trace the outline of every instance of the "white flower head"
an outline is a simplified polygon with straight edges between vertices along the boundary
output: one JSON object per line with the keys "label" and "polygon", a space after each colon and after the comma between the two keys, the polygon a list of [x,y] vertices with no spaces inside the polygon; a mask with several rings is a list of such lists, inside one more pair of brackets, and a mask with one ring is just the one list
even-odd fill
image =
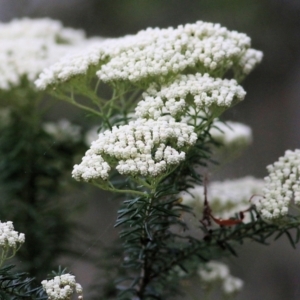
{"label": "white flower head", "polygon": [[66,84],[69,79],[73,77],[78,77],[81,75],[86,76],[89,70],[94,67],[98,65],[107,58],[107,52],[98,44],[102,42],[95,42],[91,45],[87,45],[86,49],[80,49],[84,47],[80,47],[78,51],[73,51],[59,59],[58,62],[43,70],[39,77],[35,82],[36,87],[41,90],[45,89],[49,86],[54,85],[58,83],[62,83]]}
{"label": "white flower head", "polygon": [[217,69],[222,69],[224,72],[232,66],[234,60],[238,60],[250,46],[250,38],[244,34],[238,33],[234,31],[230,31],[218,24],[208,23],[200,21],[193,24],[180,25],[176,28],[170,27],[166,29],[151,28],[138,32],[135,37],[135,43],[124,48],[119,54],[114,57],[97,72],[98,77],[105,82],[110,81],[116,81],[121,79],[136,82],[146,79],[164,77],[171,74],[177,74],[189,67],[197,71],[198,69],[205,72],[212,72]]}
{"label": "white flower head", "polygon": [[[203,110],[208,108],[219,107],[229,108],[238,102],[243,100],[246,94],[242,87],[238,85],[234,79],[230,80],[210,77],[207,73],[203,75],[199,73],[194,74],[184,75],[178,75],[172,83],[161,86],[157,84],[154,84],[149,87],[143,95],[144,99],[137,104],[136,111],[136,115],[139,117],[147,117],[156,119],[163,114],[169,114],[173,116],[182,115],[186,115],[185,111],[192,107]],[[191,101],[188,97],[192,97],[192,103],[188,103]]]}
{"label": "white flower head", "polygon": [[300,149],[293,150],[295,151],[287,150],[284,156],[280,157],[278,161],[271,165],[267,166],[269,174],[265,179],[265,183],[263,191],[263,198],[257,201],[256,205],[258,210],[264,219],[271,220],[279,219],[288,214],[289,205],[294,198],[295,205],[300,205]]}
{"label": "white flower head", "polygon": [[63,83],[78,75],[96,76],[103,82],[113,83],[123,81],[141,86],[148,86],[151,81],[163,81],[168,78],[189,69],[195,72],[215,74],[222,77],[229,68],[234,67],[233,71],[239,73],[240,69],[250,71],[250,66],[254,66],[253,60],[255,56],[253,52],[247,52],[250,46],[250,39],[247,35],[229,30],[216,24],[199,21],[193,24],[188,24],[174,28],[170,27],[165,29],[151,28],[141,31],[134,35],[130,35],[120,38],[107,39],[100,43],[92,45],[90,49],[72,56],[68,56],[44,71],[36,82],[39,89],[44,89],[52,85]]}
{"label": "white flower head", "polygon": [[64,275],[56,276],[50,280],[44,280],[41,282],[44,289],[47,295],[49,300],[70,300],[72,295],[75,293],[78,294],[78,299],[83,299],[82,296],[82,288],[80,284],[76,283],[75,276],[70,274],[62,274]]}
{"label": "white flower head", "polygon": [[105,180],[108,178],[108,172],[112,166],[116,166],[117,171],[121,174],[127,175],[158,176],[167,170],[168,166],[173,166],[178,164],[185,159],[185,153],[183,150],[192,145],[196,142],[197,136],[194,132],[194,128],[184,123],[177,122],[172,118],[163,118],[156,120],[139,119],[132,121],[127,125],[116,126],[99,134],[98,139],[92,143],[90,150],[87,151],[80,165],[74,166],[73,175],[74,179],[89,181],[92,179],[101,178]]}
{"label": "white flower head", "polygon": [[74,50],[77,47],[82,47],[85,36],[81,30],[76,30],[68,28],[64,28],[60,22],[49,19],[25,19],[14,20],[8,23],[0,23],[0,89],[5,90],[9,90],[20,85],[25,78],[31,83],[37,79],[39,73],[44,69],[69,52]]}

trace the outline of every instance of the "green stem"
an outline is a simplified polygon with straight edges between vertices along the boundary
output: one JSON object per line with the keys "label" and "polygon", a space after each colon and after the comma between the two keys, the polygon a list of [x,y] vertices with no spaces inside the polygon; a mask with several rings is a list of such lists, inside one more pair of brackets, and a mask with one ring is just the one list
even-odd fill
{"label": "green stem", "polygon": [[84,105],[80,104],[77,102],[76,101],[74,97],[73,90],[71,92],[71,98],[69,98],[63,95],[60,96],[62,97],[61,99],[66,101],[82,109],[90,112],[101,117],[101,118],[103,117],[102,113],[99,112],[91,108]]}
{"label": "green stem", "polygon": [[79,103],[74,101],[75,102],[69,102],[71,103],[79,108],[83,109],[84,110],[92,113],[102,118],[103,116],[103,115],[95,110],[88,107],[84,105],[80,104]]}
{"label": "green stem", "polygon": [[138,195],[143,197],[148,196],[144,193],[139,191],[127,189],[121,190],[123,189],[116,189],[111,183],[111,187],[107,185],[102,185],[93,181],[92,184],[97,187],[101,189],[118,193],[129,194],[133,194]]}
{"label": "green stem", "polygon": [[97,94],[99,85],[100,85],[101,80],[99,78],[98,80],[95,87],[94,92],[96,94]]}
{"label": "green stem", "polygon": [[144,180],[140,178],[134,177],[132,177],[132,180],[141,185],[144,187],[151,189],[152,189],[152,185],[148,183]]}
{"label": "green stem", "polygon": [[107,100],[97,96],[97,94],[93,91],[89,90],[85,85],[79,85],[81,86],[76,86],[76,92],[80,95],[86,96],[87,98],[91,99],[94,104],[100,109],[107,101]]}
{"label": "green stem", "polygon": [[150,279],[150,277],[148,265],[149,257],[147,256],[147,252],[145,252],[147,240],[146,238],[147,234],[146,229],[145,229],[147,225],[154,198],[154,196],[156,189],[153,188],[151,192],[151,196],[148,204],[146,208],[145,215],[143,219],[143,227],[142,231],[141,242],[142,252],[145,253],[143,260],[143,264],[140,273],[140,278],[139,283],[137,289],[137,295],[139,298],[141,300],[143,299],[145,289],[149,283]]}

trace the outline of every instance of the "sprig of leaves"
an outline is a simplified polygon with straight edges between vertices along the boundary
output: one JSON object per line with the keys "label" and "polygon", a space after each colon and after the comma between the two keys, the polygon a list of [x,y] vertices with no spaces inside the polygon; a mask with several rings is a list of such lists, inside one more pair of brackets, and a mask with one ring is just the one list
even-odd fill
{"label": "sprig of leaves", "polygon": [[46,294],[41,287],[36,287],[35,280],[36,279],[28,277],[28,273],[22,272],[13,272],[14,266],[12,265],[0,268],[0,299],[7,300],[19,300],[23,299],[38,300],[45,300],[48,298]]}

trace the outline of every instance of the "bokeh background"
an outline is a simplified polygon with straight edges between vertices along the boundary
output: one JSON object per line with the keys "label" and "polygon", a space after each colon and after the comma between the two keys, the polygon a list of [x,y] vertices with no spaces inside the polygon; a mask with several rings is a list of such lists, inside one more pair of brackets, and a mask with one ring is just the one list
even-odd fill
{"label": "bokeh background", "polygon": [[[115,37],[136,32],[147,27],[165,27],[194,22],[198,20],[220,23],[230,29],[248,34],[252,39],[252,46],[264,52],[263,62],[245,81],[243,85],[248,94],[245,101],[228,112],[225,118],[249,124],[252,128],[254,137],[253,144],[243,155],[220,172],[211,175],[212,178],[233,178],[248,175],[263,178],[266,174],[266,165],[272,163],[288,149],[299,148],[300,136],[300,0],[167,0],[45,0],[0,0],[0,22],[7,22],[14,18],[27,17],[37,18],[46,17],[60,20],[67,26],[84,29],[89,36]],[[245,289],[237,299],[292,300],[300,299],[300,248],[292,249],[286,238],[282,237],[279,241],[271,243],[269,247],[251,244],[247,244],[240,248],[239,257],[228,260],[233,274],[245,280]],[[80,222],[97,230],[97,239],[82,255],[83,259],[90,251],[96,251],[99,244],[107,244],[117,237],[117,232],[113,229],[118,203],[110,200],[110,196],[91,189],[83,189],[81,194],[73,195],[74,199],[84,197],[88,202],[88,208]],[[70,267],[84,287],[88,285],[95,271],[92,265],[79,260],[68,262]],[[64,117],[75,120],[82,116],[75,108],[59,103],[47,117],[52,120]],[[190,289],[197,300],[197,281]]]}

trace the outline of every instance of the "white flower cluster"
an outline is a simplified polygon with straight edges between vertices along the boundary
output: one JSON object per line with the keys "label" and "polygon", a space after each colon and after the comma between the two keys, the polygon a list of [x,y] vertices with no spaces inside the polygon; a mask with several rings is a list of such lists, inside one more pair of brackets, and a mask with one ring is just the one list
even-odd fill
{"label": "white flower cluster", "polygon": [[188,24],[175,28],[171,27],[167,29],[151,28],[141,31],[134,35],[113,39],[108,39],[92,48],[77,55],[67,57],[43,72],[36,83],[39,89],[44,89],[51,85],[63,82],[78,74],[86,74],[91,66],[97,66],[95,72],[101,81],[110,82],[122,80],[134,82],[144,80],[148,82],[150,78],[161,78],[171,74],[177,74],[186,69],[191,68],[202,73],[212,72],[218,68],[218,73],[224,73],[233,66],[241,72],[245,70],[249,72],[259,61],[259,55],[254,56],[255,51],[247,52],[250,46],[250,39],[247,35],[228,30],[218,24],[208,23],[200,21],[193,24]]}
{"label": "white flower cluster", "polygon": [[106,161],[117,164],[116,168],[120,174],[127,174],[134,175],[139,174],[143,176],[157,176],[166,171],[169,165],[176,165],[185,159],[185,152],[181,150],[195,143],[197,139],[197,135],[193,132],[193,127],[183,123],[177,122],[172,118],[162,118],[157,120],[138,119],[130,122],[126,125],[119,126],[99,134],[98,140],[94,141],[83,159],[82,164],[74,166],[73,177],[78,180],[82,179],[86,181],[97,178],[107,179],[110,167]]}
{"label": "white flower cluster", "polygon": [[[222,182],[216,181],[209,184],[207,188],[207,199],[212,210],[212,214],[216,217],[224,219],[228,219],[235,216],[235,214],[248,208],[251,206],[250,199],[253,194],[261,194],[264,186],[264,181],[260,179],[256,179],[250,176],[233,180],[226,180]],[[196,186],[193,188],[188,190],[188,193],[184,192],[180,195],[182,199],[182,204],[192,207],[194,212],[198,218],[201,218],[203,210],[204,200],[204,186]],[[250,221],[250,216],[246,215],[245,216],[244,222]]]}
{"label": "white flower cluster", "polygon": [[201,280],[205,285],[212,286],[216,284],[221,284],[222,291],[226,295],[233,295],[242,290],[244,284],[242,280],[236,277],[233,277],[230,273],[228,266],[223,263],[215,261],[211,261],[200,267],[198,271],[198,274]]}
{"label": "white flower cluster", "polygon": [[272,219],[277,219],[283,216],[287,215],[289,205],[293,198],[296,205],[300,205],[300,150],[296,149],[295,151],[287,150],[284,156],[280,157],[278,161],[271,165],[267,166],[267,168],[269,175],[264,178],[265,184],[263,191],[263,198],[259,200],[256,204],[258,210],[261,214],[263,218],[271,220]]}
{"label": "white flower cluster", "polygon": [[94,180],[100,178],[104,180],[107,180],[109,176],[109,172],[111,169],[110,165],[102,158],[102,156],[94,153],[90,150],[88,150],[85,155],[82,159],[82,162],[78,165],[74,165],[72,173],[72,177],[79,181],[81,180],[89,182],[89,181]]}
{"label": "white flower cluster", "polygon": [[236,122],[229,121],[223,122],[217,120],[213,123],[213,127],[209,131],[211,135],[214,140],[220,143],[227,148],[232,148],[230,147],[238,148],[242,147],[247,146],[252,143],[252,131],[250,127],[244,124]]}
{"label": "white flower cluster", "polygon": [[121,79],[136,82],[148,77],[164,76],[170,73],[178,73],[189,67],[203,69],[210,71],[220,68],[226,70],[232,66],[234,60],[238,60],[241,55],[250,47],[250,38],[244,34],[238,33],[234,31],[228,31],[226,28],[216,24],[199,21],[194,24],[188,24],[174,28],[161,29],[157,28],[140,31],[136,36],[136,44],[132,47],[126,48],[118,55],[114,57],[97,72],[98,77],[105,82],[119,80]]}
{"label": "white flower cluster", "polygon": [[75,76],[82,75],[86,76],[91,69],[91,77],[95,76],[95,72],[99,69],[101,65],[105,63],[112,57],[116,56],[125,49],[132,47],[136,42],[136,37],[129,35],[121,38],[100,39],[102,38],[86,40],[85,48],[65,56],[54,64],[44,70],[39,76],[35,83],[38,89],[44,90],[49,86],[60,83],[64,83]]}
{"label": "white flower cluster", "polygon": [[45,132],[46,132],[50,135],[58,142],[71,142],[75,143],[79,141],[81,138],[81,127],[77,125],[71,124],[67,119],[63,119],[56,122],[58,123],[48,122],[43,124],[43,128]]}
{"label": "white flower cluster", "polygon": [[83,299],[82,294],[82,288],[80,284],[76,283],[75,276],[70,274],[62,274],[64,275],[56,276],[50,280],[44,280],[40,283],[42,283],[43,288],[47,294],[49,300],[70,300],[72,295],[76,292],[79,296],[78,295],[78,300]]}
{"label": "white flower cluster", "polygon": [[45,89],[49,86],[58,82],[65,82],[72,77],[82,74],[83,75],[87,74],[88,69],[99,64],[107,58],[106,52],[101,45],[101,41],[100,43],[95,42],[92,46],[88,46],[87,49],[82,50],[77,53],[71,53],[62,57],[59,61],[47,68],[43,70],[39,77],[35,82],[36,87],[41,90]]}
{"label": "white flower cluster", "polygon": [[25,235],[14,230],[13,222],[9,221],[2,223],[0,220],[0,247],[3,248],[7,248],[5,247],[12,248],[17,248],[22,244],[25,242]]}
{"label": "white flower cluster", "polygon": [[0,23],[0,89],[4,90],[8,90],[15,86],[20,85],[23,77],[32,82],[36,79],[41,71],[55,62],[62,56],[66,55],[70,51],[74,51],[76,45],[82,47],[85,39],[83,31],[64,28],[60,22],[47,19],[26,19],[14,20],[8,23]]}
{"label": "white flower cluster", "polygon": [[199,109],[208,108],[212,106],[230,107],[237,102],[243,100],[246,94],[243,88],[233,79],[232,80],[210,77],[207,73],[203,75],[197,72],[196,74],[178,75],[171,84],[163,85],[162,87],[154,84],[149,87],[143,95],[144,100],[139,102],[136,108],[136,115],[140,117],[148,117],[156,119],[163,114],[170,114],[175,117],[178,113],[182,114],[187,106],[186,100],[188,95],[192,96],[193,103],[189,103],[189,106],[193,106]]}

